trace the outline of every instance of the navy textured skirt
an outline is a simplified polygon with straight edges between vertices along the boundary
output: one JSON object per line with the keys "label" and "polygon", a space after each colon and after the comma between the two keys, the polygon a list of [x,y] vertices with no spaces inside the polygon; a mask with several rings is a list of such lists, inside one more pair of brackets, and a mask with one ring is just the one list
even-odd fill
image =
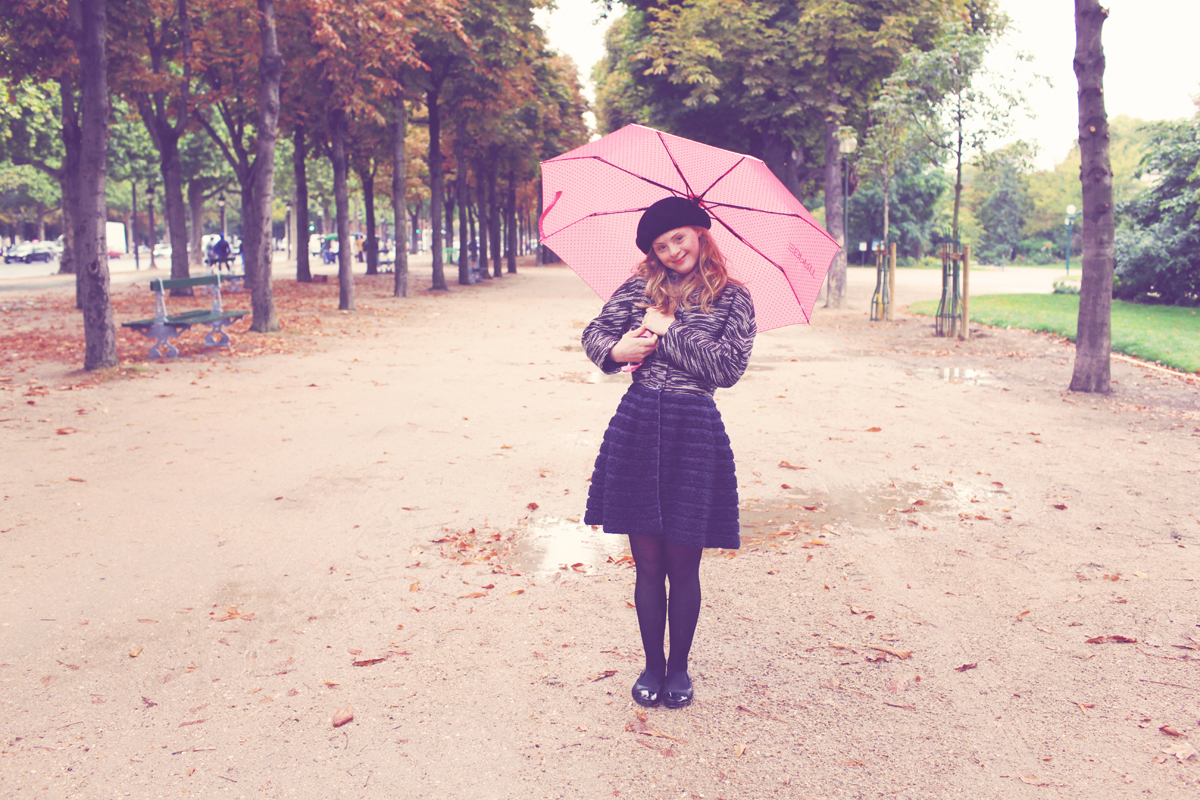
{"label": "navy textured skirt", "polygon": [[606,533],[659,536],[682,546],[735,549],[740,547],[737,485],[733,455],[723,423],[712,397],[662,392],[635,384],[628,389],[606,431],[594,468],[584,520],[585,524],[602,526]]}

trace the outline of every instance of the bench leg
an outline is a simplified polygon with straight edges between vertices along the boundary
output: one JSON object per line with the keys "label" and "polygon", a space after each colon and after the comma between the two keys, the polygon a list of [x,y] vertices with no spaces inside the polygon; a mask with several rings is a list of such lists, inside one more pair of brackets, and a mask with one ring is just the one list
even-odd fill
{"label": "bench leg", "polygon": [[205,335],[205,345],[211,347],[229,347],[231,342],[229,335],[223,331],[223,326],[233,324],[238,318],[226,317],[220,319],[216,320],[211,323],[211,331]]}
{"label": "bench leg", "polygon": [[178,326],[167,325],[157,322],[147,328],[134,328],[140,333],[148,338],[156,339],[156,343],[148,350],[148,355],[155,358],[178,358],[178,349],[170,343],[169,339],[178,336],[181,330]]}

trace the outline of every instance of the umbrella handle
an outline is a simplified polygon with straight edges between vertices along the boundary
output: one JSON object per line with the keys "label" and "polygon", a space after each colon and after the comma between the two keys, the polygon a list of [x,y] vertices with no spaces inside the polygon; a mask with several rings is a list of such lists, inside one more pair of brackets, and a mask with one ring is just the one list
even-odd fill
{"label": "umbrella handle", "polygon": [[635,362],[633,363],[629,363],[621,367],[621,372],[626,373],[631,373],[639,368],[642,364],[642,362]]}

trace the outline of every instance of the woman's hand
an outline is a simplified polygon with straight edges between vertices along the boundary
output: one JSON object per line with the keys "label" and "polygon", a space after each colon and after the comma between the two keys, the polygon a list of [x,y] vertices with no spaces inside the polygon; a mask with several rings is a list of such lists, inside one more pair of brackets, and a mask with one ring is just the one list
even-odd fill
{"label": "woman's hand", "polygon": [[627,332],[610,351],[609,356],[614,362],[641,362],[657,347],[658,337],[644,325],[637,329]]}
{"label": "woman's hand", "polygon": [[673,313],[668,316],[655,307],[649,307],[646,311],[643,321],[643,326],[647,329],[660,336],[666,335],[669,328],[675,321],[675,317]]}

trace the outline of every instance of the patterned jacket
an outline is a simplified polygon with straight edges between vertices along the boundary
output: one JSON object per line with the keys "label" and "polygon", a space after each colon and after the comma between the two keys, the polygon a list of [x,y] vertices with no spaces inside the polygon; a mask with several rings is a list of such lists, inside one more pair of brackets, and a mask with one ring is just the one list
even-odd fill
{"label": "patterned jacket", "polygon": [[[739,284],[729,283],[708,313],[679,309],[666,335],[660,338],[657,347],[633,373],[633,381],[659,391],[712,396],[718,388],[732,387],[746,371],[756,332],[753,303],[747,290]],[[586,327],[582,336],[583,347],[589,358],[607,374],[616,373],[622,365],[608,357],[612,348],[626,332],[640,327],[646,311],[636,305],[645,301],[645,281],[636,275],[622,284],[605,304],[599,316]]]}

